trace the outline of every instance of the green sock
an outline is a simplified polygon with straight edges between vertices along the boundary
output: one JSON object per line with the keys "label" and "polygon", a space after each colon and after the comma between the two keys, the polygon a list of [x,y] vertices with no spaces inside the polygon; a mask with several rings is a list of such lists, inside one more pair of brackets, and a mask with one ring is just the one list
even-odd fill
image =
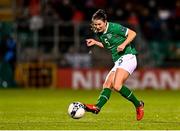
{"label": "green sock", "polygon": [[96,106],[100,109],[101,109],[108,100],[110,97],[111,93],[111,89],[107,88],[104,88],[101,92],[98,99]]}
{"label": "green sock", "polygon": [[134,95],[132,91],[131,91],[124,85],[123,85],[119,92],[122,96],[132,102],[136,108],[137,107],[140,106],[140,101],[138,100],[137,99]]}

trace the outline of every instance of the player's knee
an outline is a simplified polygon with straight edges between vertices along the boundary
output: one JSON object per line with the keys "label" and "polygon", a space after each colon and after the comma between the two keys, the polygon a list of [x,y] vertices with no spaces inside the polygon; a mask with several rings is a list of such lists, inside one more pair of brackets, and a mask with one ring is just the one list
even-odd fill
{"label": "player's knee", "polygon": [[112,83],[110,81],[106,81],[103,85],[103,88],[111,88]]}
{"label": "player's knee", "polygon": [[120,91],[121,87],[122,89],[122,83],[121,85],[117,84],[114,84],[113,87],[115,91]]}

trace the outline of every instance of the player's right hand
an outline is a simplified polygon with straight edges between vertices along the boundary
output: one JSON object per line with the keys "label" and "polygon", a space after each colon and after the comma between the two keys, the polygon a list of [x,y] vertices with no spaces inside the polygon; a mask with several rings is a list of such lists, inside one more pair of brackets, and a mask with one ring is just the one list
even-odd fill
{"label": "player's right hand", "polygon": [[87,46],[91,46],[95,45],[97,41],[93,39],[86,39],[86,42]]}

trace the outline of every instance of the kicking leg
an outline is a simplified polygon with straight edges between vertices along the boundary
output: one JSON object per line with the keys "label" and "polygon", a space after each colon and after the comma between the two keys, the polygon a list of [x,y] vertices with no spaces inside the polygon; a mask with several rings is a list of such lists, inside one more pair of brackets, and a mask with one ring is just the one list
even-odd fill
{"label": "kicking leg", "polygon": [[103,89],[100,94],[97,102],[94,106],[94,104],[84,104],[85,106],[85,110],[89,112],[91,112],[97,114],[98,114],[100,110],[105,104],[109,99],[111,94],[111,90],[112,84],[114,77],[115,73],[114,71],[110,71],[106,78],[106,79],[103,85]]}

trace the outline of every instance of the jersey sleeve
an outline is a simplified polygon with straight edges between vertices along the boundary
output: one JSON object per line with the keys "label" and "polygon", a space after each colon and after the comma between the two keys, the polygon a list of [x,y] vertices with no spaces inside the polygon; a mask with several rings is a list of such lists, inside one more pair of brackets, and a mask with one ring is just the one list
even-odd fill
{"label": "jersey sleeve", "polygon": [[128,32],[128,28],[120,24],[115,24],[115,33],[119,34],[123,36],[127,36]]}

